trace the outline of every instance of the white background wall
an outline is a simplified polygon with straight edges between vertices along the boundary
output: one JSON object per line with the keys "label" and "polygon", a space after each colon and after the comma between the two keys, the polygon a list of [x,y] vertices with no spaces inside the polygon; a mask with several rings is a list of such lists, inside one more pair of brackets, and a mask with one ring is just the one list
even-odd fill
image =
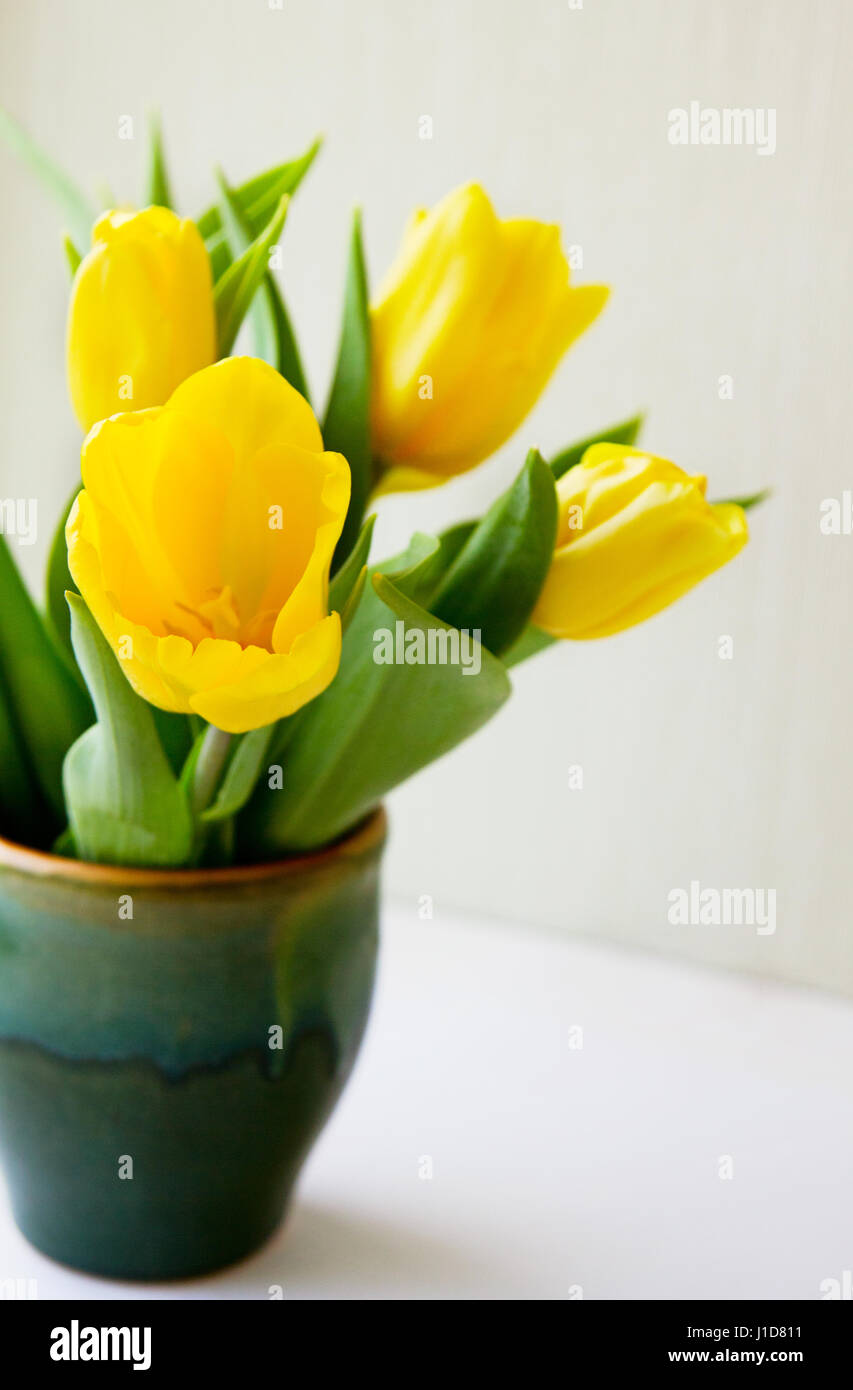
{"label": "white background wall", "polygon": [[[512,475],[532,442],[547,452],[646,406],[648,447],[710,477],[717,497],[773,483],[776,497],[752,517],[753,543],[736,563],[663,617],[606,643],[562,646],[516,672],[517,698],[477,739],[394,795],[389,886],[412,903],[430,893],[437,915],[450,904],[602,934],[853,991],[853,944],[849,908],[852,537],[820,535],[819,502],[849,489],[851,201],[849,94],[852,8],[842,0],[587,0],[578,12],[565,0],[284,0],[280,11],[263,0],[34,0],[2,9],[0,76],[3,103],[83,182],[105,178],[124,199],[139,196],[145,109],[160,106],[181,207],[193,214],[210,200],[215,160],[236,180],[298,152],[321,130],[328,144],[294,204],[286,232],[284,284],[316,395],[323,396],[334,352],[349,212],[362,203],[374,282],[389,261],[408,210],[473,177],[484,183],[501,212],[561,222],[566,243],[584,246],[584,277],[615,287],[606,315],[570,354],[534,415],[494,461],[430,498],[393,499],[382,512],[383,550],[410,531],[481,509]],[[62,337],[67,284],[54,211],[26,172],[0,151],[0,353],[0,495],[38,495],[44,539],[73,480],[78,436],[65,400]],[[667,141],[667,111],[695,100],[712,107],[776,107],[778,151],[770,158],[747,148],[673,148]],[[694,878],[704,886],[776,888],[777,933],[763,938],[746,928],[668,926],[667,893]],[[118,140],[119,117],[135,117],[136,140]],[[570,765],[584,767],[584,790],[569,791]],[[718,659],[720,635],[734,637],[734,660]],[[717,380],[734,377],[734,400],[720,401]],[[417,138],[422,114],[434,118],[433,140]],[[23,555],[34,580],[42,548]]]}

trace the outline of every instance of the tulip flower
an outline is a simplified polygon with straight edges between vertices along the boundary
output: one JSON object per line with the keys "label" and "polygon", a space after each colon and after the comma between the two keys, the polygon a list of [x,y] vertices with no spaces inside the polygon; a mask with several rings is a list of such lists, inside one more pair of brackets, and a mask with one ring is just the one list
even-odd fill
{"label": "tulip flower", "polygon": [[68,386],[74,410],[83,430],[120,411],[133,411],[164,404],[181,381],[216,360],[216,332],[211,270],[206,248],[195,224],[162,207],[149,207],[142,211],[111,211],[102,215],[93,227],[92,247],[77,269],[71,295],[67,334]]}
{"label": "tulip flower", "polygon": [[686,474],[673,463],[625,446],[603,443],[588,448],[579,464],[566,472],[557,484],[559,519],[554,559],[533,615],[533,623],[556,638],[592,639],[623,631],[660,611],[738,553],[749,537],[743,508],[727,503],[712,505],[705,500],[706,478]]}
{"label": "tulip flower", "polygon": [[350,467],[341,455],[324,451],[319,428],[308,403],[269,364],[246,357],[226,359],[189,377],[162,407],[118,415],[95,426],[84,442],[82,460],[83,491],[78,495],[66,528],[70,573],[135,691],[160,709],[195,713],[225,732],[236,733],[266,725],[295,711],[327,687],[338,669],[341,643],[340,616],[328,613],[329,565],[350,501]]}
{"label": "tulip flower", "polygon": [[431,212],[420,211],[411,219],[400,251],[372,308],[372,430],[374,454],[385,471],[376,490],[383,492],[433,486],[473,467],[494,452],[515,430],[530,411],[567,348],[598,316],[609,294],[603,285],[572,287],[557,227],[529,220],[499,221],[484,191],[473,183],[448,194]]}

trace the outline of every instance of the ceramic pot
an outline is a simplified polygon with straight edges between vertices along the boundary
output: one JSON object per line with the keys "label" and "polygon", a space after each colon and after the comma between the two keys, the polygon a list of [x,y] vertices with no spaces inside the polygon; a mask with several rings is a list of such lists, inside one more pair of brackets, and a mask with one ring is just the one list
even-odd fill
{"label": "ceramic pot", "polygon": [[380,810],[351,836],[327,850],[281,863],[205,871],[121,869],[59,858],[0,841],[0,1149],[16,1221],[26,1237],[46,1255],[83,1270],[125,1279],[171,1279],[202,1274],[244,1257],[268,1237],[281,1218],[302,1163],[350,1074],[366,1023],[372,991],[377,945],[379,866],[387,826]]}

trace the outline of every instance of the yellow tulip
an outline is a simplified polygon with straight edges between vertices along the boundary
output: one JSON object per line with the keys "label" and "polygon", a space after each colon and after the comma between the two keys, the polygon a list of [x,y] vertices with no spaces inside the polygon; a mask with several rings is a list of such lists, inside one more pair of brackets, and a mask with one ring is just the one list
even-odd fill
{"label": "yellow tulip", "polygon": [[159,206],[140,211],[109,211],[93,225],[92,247],[76,271],[69,308],[67,347],[69,389],[74,410],[83,430],[118,412],[163,405],[182,380],[216,360],[216,329],[210,262],[196,225]]}
{"label": "yellow tulip", "polygon": [[372,307],[372,429],[374,454],[386,471],[377,490],[382,493],[437,485],[485,460],[513,433],[531,409],[567,348],[596,319],[609,294],[603,285],[572,287],[557,227],[530,220],[499,221],[484,191],[475,184],[452,191],[433,210],[416,212],[409,224],[399,253]]}
{"label": "yellow tulip", "polygon": [[262,726],[290,714],[324,690],[335,676],[340,659],[341,629],[338,613],[328,614],[329,565],[350,501],[350,467],[340,454],[324,452],[320,431],[309,404],[270,366],[256,358],[228,358],[192,376],[178,388],[164,407],[118,415],[95,426],[83,444],[83,488],[73,508],[66,529],[70,573],[135,691],[160,709],[195,713],[230,734]]}
{"label": "yellow tulip", "polygon": [[557,638],[586,639],[607,636],[630,627],[659,612],[739,552],[749,537],[743,509],[735,504],[710,505],[705,499],[706,478],[688,475],[671,462],[624,446],[602,442],[589,448],[578,465],[568,470],[558,482],[559,521],[554,559],[532,619],[535,624]]}

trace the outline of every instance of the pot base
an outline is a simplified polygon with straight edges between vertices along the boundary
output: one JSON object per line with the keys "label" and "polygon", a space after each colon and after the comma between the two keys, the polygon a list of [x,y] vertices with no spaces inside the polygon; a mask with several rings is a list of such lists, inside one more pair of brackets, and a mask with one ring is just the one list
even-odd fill
{"label": "pot base", "polygon": [[301,1164],[337,1095],[330,1039],[319,1031],[301,1036],[279,1076],[271,1076],[260,1055],[246,1054],[218,1068],[197,1068],[181,1079],[169,1080],[147,1063],[73,1063],[26,1045],[6,1043],[0,1050],[0,1115],[13,1212],[20,1230],[34,1246],[56,1261],[95,1275],[138,1281],[175,1280],[205,1275],[247,1257],[267,1241],[281,1221]]}

